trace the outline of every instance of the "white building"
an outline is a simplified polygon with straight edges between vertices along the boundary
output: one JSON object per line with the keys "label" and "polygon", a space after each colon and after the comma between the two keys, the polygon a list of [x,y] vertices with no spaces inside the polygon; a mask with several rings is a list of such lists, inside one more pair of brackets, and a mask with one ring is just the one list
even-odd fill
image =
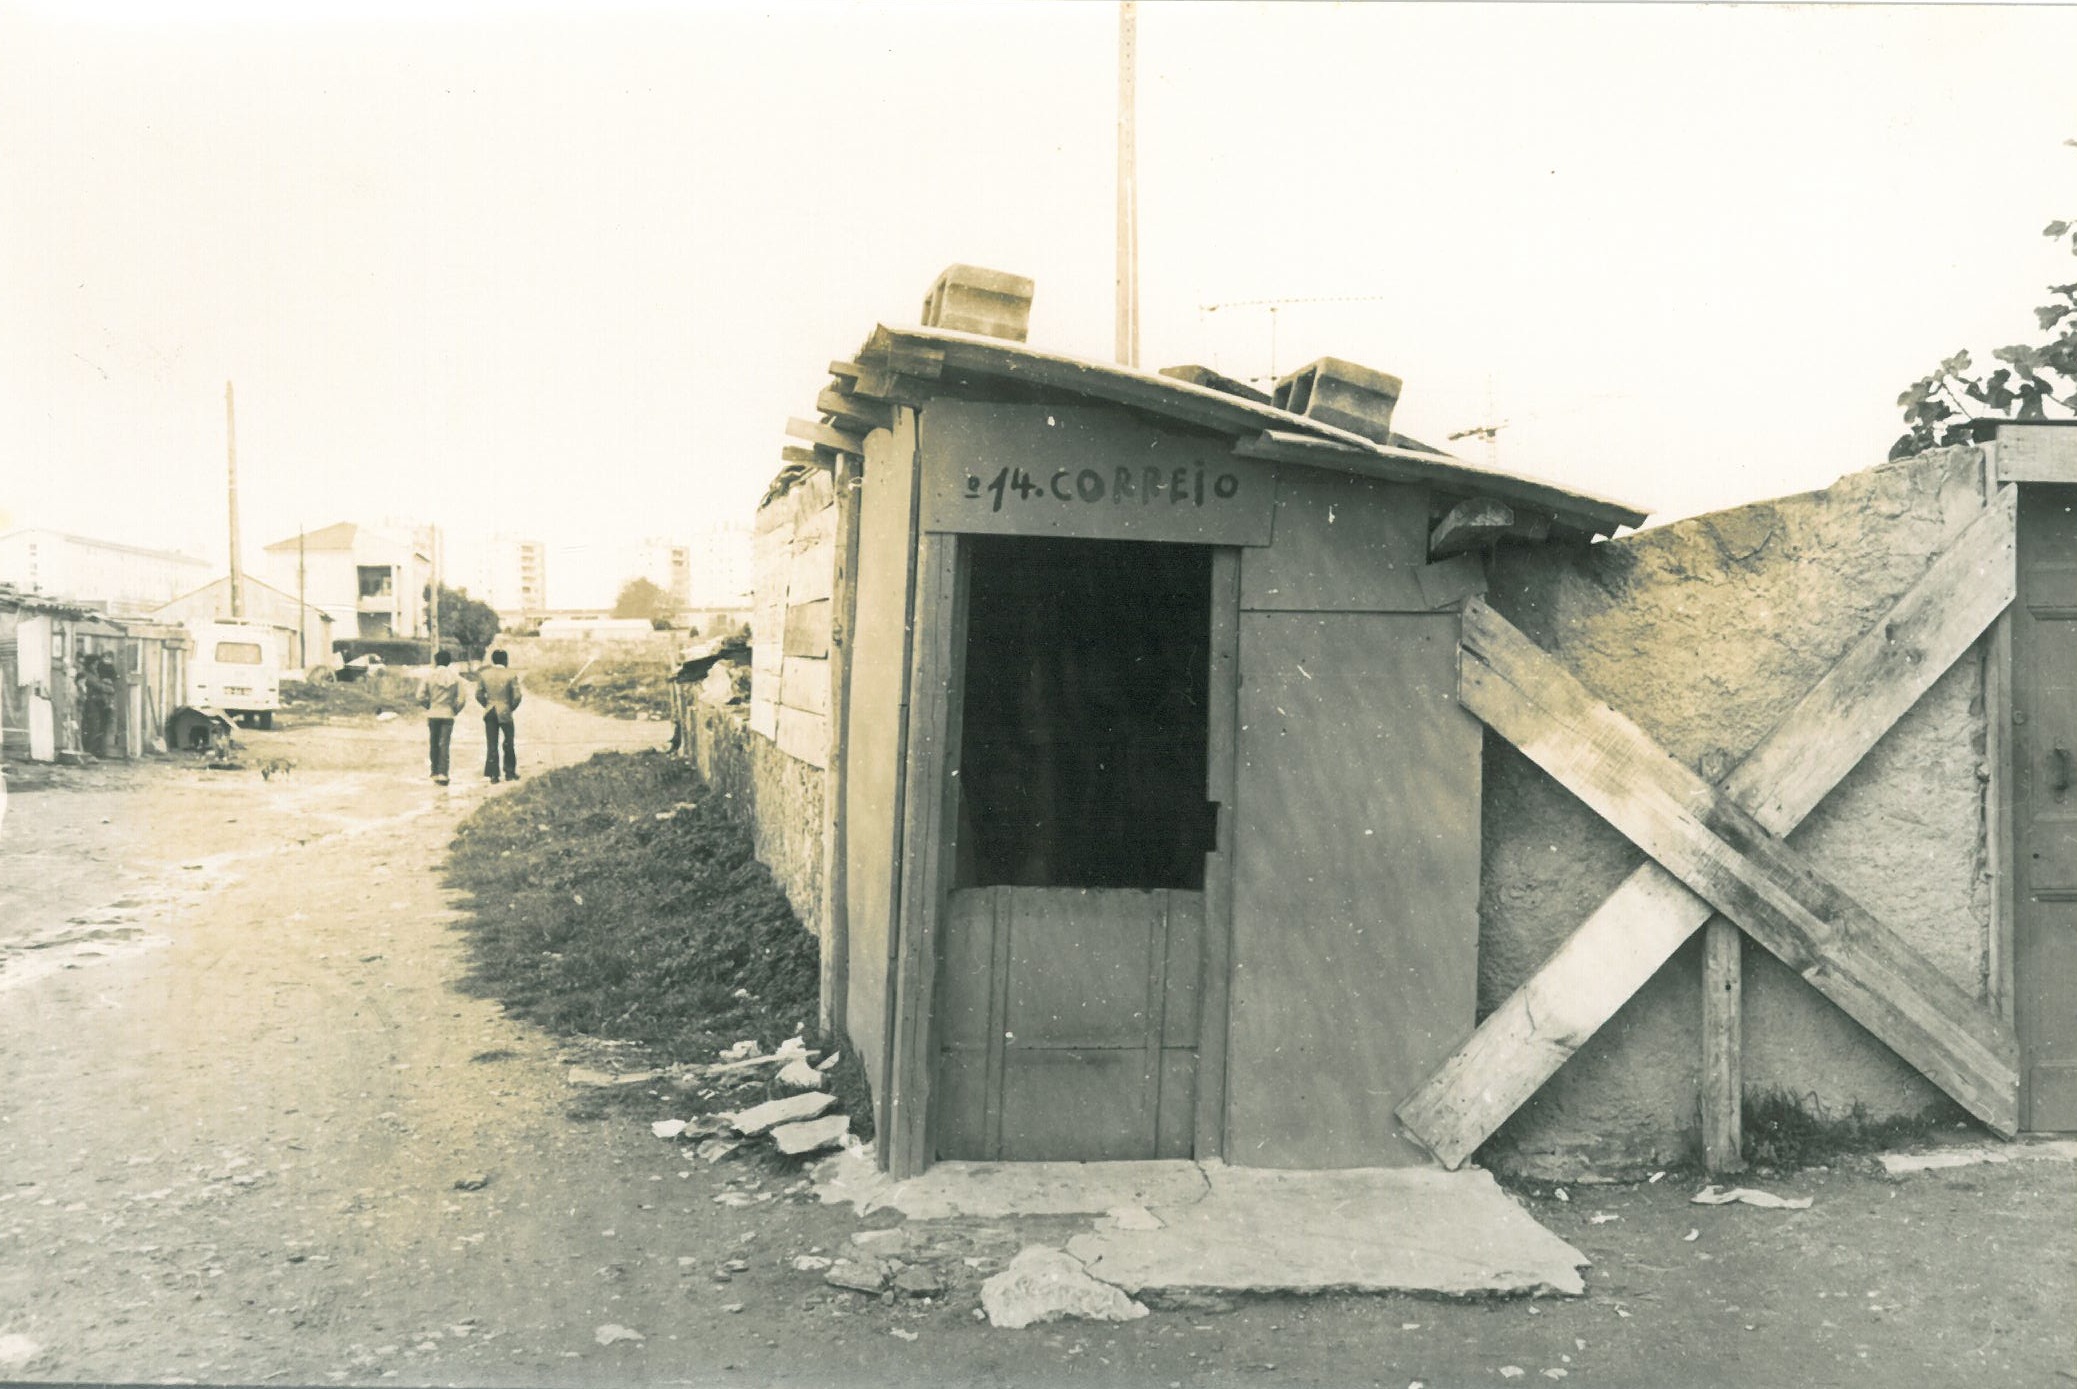
{"label": "white building", "polygon": [[691,547],[662,538],[650,537],[642,540],[634,549],[634,576],[646,579],[669,596],[676,607],[683,608],[691,603]]}
{"label": "white building", "polygon": [[141,616],[208,581],[212,569],[208,562],[180,553],[122,544],[46,529],[21,529],[0,536],[0,580],[26,592],[102,607],[117,616]]}
{"label": "white building", "polygon": [[472,598],[488,604],[506,620],[536,619],[548,609],[546,544],[538,539],[495,535],[486,540],[470,540],[451,535],[443,557],[445,582],[451,587],[465,589]]}
{"label": "white building", "polygon": [[690,606],[702,608],[730,608],[748,605],[752,586],[752,530],[747,522],[723,522],[694,533],[690,547]]}
{"label": "white building", "polygon": [[411,535],[348,523],[339,523],[269,544],[262,553],[265,580],[287,594],[300,594],[302,600],[331,616],[335,638],[418,638],[427,635],[426,589],[433,575],[429,550]]}

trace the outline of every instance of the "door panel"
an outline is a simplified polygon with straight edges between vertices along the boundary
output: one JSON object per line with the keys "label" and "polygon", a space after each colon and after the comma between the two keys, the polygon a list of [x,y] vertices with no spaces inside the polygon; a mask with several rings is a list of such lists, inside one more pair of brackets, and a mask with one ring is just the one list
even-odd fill
{"label": "door panel", "polygon": [[2022,489],[2019,523],[2019,599],[2013,631],[2014,685],[2012,731],[2017,896],[2015,958],[2016,1011],[2024,1061],[2023,1126],[2033,1131],[2077,1131],[2077,487],[2041,485]]}
{"label": "door panel", "polygon": [[1413,1164],[1429,1158],[1400,1134],[1392,1111],[1470,1032],[1474,1023],[1480,870],[1480,726],[1456,700],[1459,620],[1456,614],[1243,612],[1240,633],[1241,672],[1227,1134],[1227,1160],[1250,1166],[1310,1168]]}
{"label": "door panel", "polygon": [[1202,893],[1169,890],[992,887],[952,891],[945,911],[937,1012],[940,1048],[933,1104],[936,1155],[942,1159],[1088,1161],[1190,1156],[1193,1137],[1198,983],[1205,916]]}

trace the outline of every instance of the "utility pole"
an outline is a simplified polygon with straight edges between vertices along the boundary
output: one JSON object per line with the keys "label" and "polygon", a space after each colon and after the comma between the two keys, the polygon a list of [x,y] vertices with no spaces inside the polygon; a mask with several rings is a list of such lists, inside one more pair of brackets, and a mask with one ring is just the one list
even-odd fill
{"label": "utility pole", "polygon": [[441,535],[438,525],[430,526],[431,597],[429,621],[429,629],[431,648],[436,655],[440,647],[441,640],[440,625],[440,601],[442,562],[441,548]]}
{"label": "utility pole", "polygon": [[229,581],[231,615],[234,620],[242,620],[245,614],[237,486],[237,460],[233,384],[227,380],[226,393],[228,472]]}
{"label": "utility pole", "polygon": [[1116,325],[1115,358],[1122,364],[1136,368],[1140,359],[1140,342],[1136,186],[1136,5],[1133,0],[1121,0],[1119,15],[1119,70],[1117,173]]}

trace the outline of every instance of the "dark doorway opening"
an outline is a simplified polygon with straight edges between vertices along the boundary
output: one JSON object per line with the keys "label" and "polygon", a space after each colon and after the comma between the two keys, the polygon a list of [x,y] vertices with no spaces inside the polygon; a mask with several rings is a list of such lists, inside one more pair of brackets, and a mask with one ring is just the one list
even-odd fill
{"label": "dark doorway opening", "polygon": [[959,887],[1203,888],[1205,854],[1214,847],[1215,809],[1206,803],[1211,550],[1202,546],[1021,537],[971,537],[960,778]]}

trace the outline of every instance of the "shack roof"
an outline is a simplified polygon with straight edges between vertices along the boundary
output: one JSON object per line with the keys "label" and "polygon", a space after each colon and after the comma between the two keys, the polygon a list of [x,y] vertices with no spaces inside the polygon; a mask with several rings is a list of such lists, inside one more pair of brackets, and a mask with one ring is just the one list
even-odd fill
{"label": "shack roof", "polygon": [[788,431],[820,450],[860,452],[863,433],[885,420],[890,404],[918,405],[937,395],[999,394],[1007,384],[1022,398],[1063,402],[1076,399],[1108,402],[1177,423],[1230,436],[1236,455],[1398,481],[1427,483],[1444,495],[1491,497],[1549,512],[1560,527],[1590,535],[1612,535],[1619,527],[1640,525],[1649,513],[1628,503],[1470,462],[1396,433],[1385,443],[1254,399],[1177,377],[1056,354],[1004,339],[938,328],[891,327],[880,325],[851,361],[831,363],[832,386],[818,398],[823,423],[795,422]]}

